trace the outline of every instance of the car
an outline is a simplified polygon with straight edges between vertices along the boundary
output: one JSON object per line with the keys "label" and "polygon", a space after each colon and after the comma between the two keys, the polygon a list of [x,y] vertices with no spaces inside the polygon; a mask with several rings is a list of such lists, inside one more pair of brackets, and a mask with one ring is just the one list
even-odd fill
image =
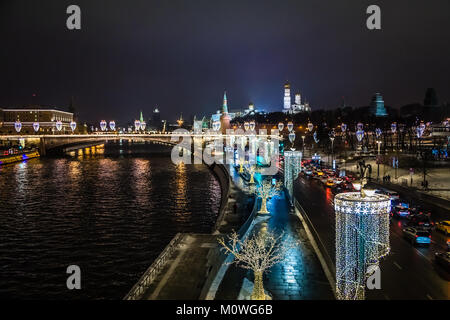
{"label": "car", "polygon": [[440,265],[445,268],[449,273],[450,271],[450,252],[438,252],[436,253],[435,254],[435,259],[436,263]]}
{"label": "car", "polygon": [[442,232],[447,235],[450,235],[450,221],[442,221],[437,223],[436,224],[436,230]]}
{"label": "car", "polygon": [[386,190],[385,193],[388,197],[389,195],[390,200],[394,202],[400,200],[399,194],[398,193],[394,191]]}
{"label": "car", "polygon": [[410,212],[408,207],[403,204],[399,204],[401,205],[397,205],[392,208],[392,215],[398,218],[405,218],[409,216]]}
{"label": "car", "polygon": [[403,235],[406,239],[410,241],[412,245],[425,245],[429,246],[431,243],[431,234],[427,231],[411,227],[406,227],[408,228],[403,229]]}
{"label": "car", "polygon": [[429,231],[430,232],[434,229],[434,224],[431,220],[430,216],[422,213],[423,214],[411,214],[409,218],[408,226],[414,227]]}
{"label": "car", "polygon": [[329,178],[325,183],[325,184],[327,187],[331,187],[335,185],[334,184],[333,179]]}
{"label": "car", "polygon": [[431,212],[428,210],[424,208],[420,205],[416,205],[411,207],[410,206],[410,211],[412,215],[419,214],[423,214],[431,216]]}

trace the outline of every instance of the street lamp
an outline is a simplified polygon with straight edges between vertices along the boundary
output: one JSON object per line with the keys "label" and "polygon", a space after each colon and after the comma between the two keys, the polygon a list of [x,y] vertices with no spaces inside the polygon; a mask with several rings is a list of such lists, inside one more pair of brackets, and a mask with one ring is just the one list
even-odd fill
{"label": "street lamp", "polygon": [[376,142],[378,147],[377,150],[378,148],[377,161],[377,181],[379,178],[379,167],[381,159],[380,158],[380,147],[382,142],[381,140],[377,140]]}

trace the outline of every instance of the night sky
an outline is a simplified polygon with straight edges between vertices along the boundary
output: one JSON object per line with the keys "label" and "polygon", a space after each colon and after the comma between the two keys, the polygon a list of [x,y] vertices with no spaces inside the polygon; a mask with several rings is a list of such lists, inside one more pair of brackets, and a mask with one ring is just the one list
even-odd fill
{"label": "night sky", "polygon": [[[147,118],[157,104],[163,117],[173,121],[182,111],[184,117],[209,115],[220,107],[223,90],[227,90],[230,108],[244,108],[251,100],[258,107],[271,111],[282,110],[283,83],[288,79],[294,91],[299,90],[315,110],[322,108],[336,108],[345,95],[347,104],[355,106],[368,105],[374,92],[381,92],[387,105],[399,107],[405,104],[422,101],[427,87],[434,87],[441,102],[450,100],[450,0],[399,0],[391,1],[339,0],[270,0],[158,0],[126,1],[0,0],[0,106],[8,107],[33,103],[67,108],[71,96],[75,96],[75,103],[81,119],[87,121],[110,120],[127,121],[137,118],[140,109]],[[66,7],[71,4],[80,5],[82,12],[82,30],[70,32],[66,27]],[[366,27],[366,7],[371,4],[380,5],[382,12],[382,31],[369,31]]]}

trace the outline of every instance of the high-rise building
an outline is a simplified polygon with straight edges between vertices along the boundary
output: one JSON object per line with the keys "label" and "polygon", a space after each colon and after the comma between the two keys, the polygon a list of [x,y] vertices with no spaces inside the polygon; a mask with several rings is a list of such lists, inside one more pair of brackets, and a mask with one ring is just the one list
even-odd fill
{"label": "high-rise building", "polygon": [[377,117],[382,117],[387,116],[387,112],[384,105],[384,101],[383,98],[380,93],[376,93],[373,97],[372,99],[371,106],[371,113]]}

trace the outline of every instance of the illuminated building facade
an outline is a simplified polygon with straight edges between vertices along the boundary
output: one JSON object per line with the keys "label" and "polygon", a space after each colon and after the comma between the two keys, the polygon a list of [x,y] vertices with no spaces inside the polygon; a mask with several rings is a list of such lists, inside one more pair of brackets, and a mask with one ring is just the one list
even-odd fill
{"label": "illuminated building facade", "polygon": [[377,117],[382,117],[387,116],[387,112],[385,107],[383,98],[380,93],[376,93],[373,97],[372,99],[371,106],[371,113]]}
{"label": "illuminated building facade", "polygon": [[291,94],[291,87],[290,85],[287,81],[284,87],[284,99],[283,112],[291,114],[295,114],[305,112],[311,112],[311,109],[308,102],[303,103],[302,100],[300,93],[296,93],[294,102],[292,105]]}
{"label": "illuminated building facade", "polygon": [[0,133],[17,134],[15,128],[15,124],[18,120],[21,124],[22,128],[19,134],[34,134],[35,132],[32,124],[39,123],[39,133],[46,133],[59,132],[56,128],[56,124],[60,121],[62,125],[61,133],[68,133],[72,132],[70,124],[73,120],[73,113],[58,110],[44,107],[32,106],[33,107],[0,109]]}

